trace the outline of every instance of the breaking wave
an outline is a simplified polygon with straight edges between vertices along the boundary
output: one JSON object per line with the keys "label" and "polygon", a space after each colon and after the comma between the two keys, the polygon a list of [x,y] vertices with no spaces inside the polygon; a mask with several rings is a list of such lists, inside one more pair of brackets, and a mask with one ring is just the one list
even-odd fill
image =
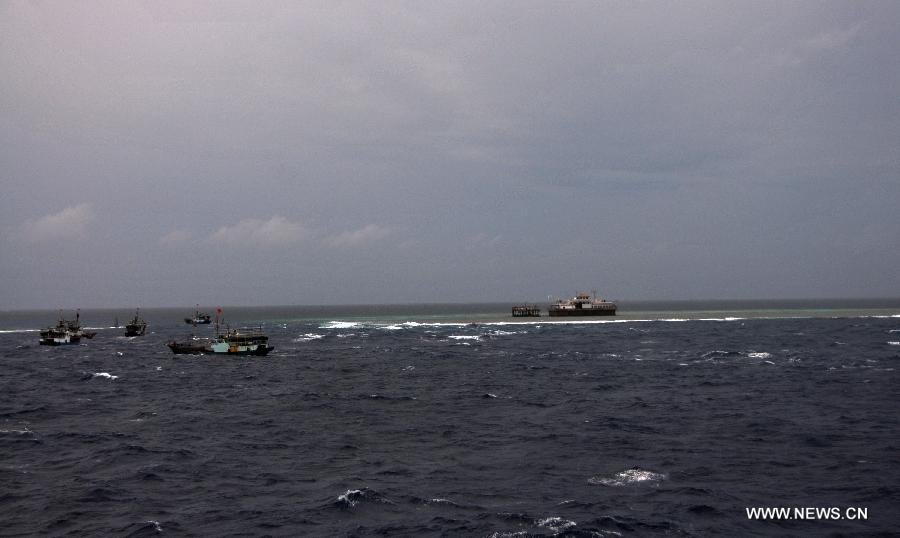
{"label": "breaking wave", "polygon": [[638,468],[632,468],[621,472],[609,477],[605,477],[599,476],[588,479],[588,482],[592,484],[616,487],[647,484],[654,485],[666,479],[668,475]]}

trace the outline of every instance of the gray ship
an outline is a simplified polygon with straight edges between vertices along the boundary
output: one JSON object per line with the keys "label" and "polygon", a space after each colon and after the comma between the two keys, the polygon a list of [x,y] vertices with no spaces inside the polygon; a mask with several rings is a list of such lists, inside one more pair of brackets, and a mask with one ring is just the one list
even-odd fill
{"label": "gray ship", "polygon": [[577,316],[615,316],[617,307],[616,303],[596,297],[595,290],[592,294],[580,293],[574,298],[566,300],[559,299],[548,307],[548,314],[552,317]]}

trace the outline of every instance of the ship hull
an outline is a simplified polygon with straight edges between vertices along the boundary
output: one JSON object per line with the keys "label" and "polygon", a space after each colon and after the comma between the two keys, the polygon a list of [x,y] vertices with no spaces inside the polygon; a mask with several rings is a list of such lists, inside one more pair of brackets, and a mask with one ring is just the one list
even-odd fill
{"label": "ship hull", "polygon": [[617,310],[613,309],[578,309],[556,310],[551,309],[548,313],[550,317],[572,317],[615,316]]}
{"label": "ship hull", "polygon": [[239,345],[234,345],[223,342],[219,342],[210,346],[210,352],[219,354],[238,355],[264,356],[274,349],[274,346],[270,346],[263,344]]}
{"label": "ship hull", "polygon": [[210,352],[209,345],[208,343],[191,342],[179,342],[173,341],[166,344],[174,354],[185,354],[194,355],[208,353]]}
{"label": "ship hull", "polygon": [[55,338],[51,337],[42,337],[40,340],[40,345],[55,346],[67,345],[71,345],[80,343],[80,337],[59,337]]}
{"label": "ship hull", "polygon": [[137,326],[127,325],[125,331],[125,336],[131,337],[136,336],[141,336],[145,334],[146,326],[138,325]]}
{"label": "ship hull", "polygon": [[188,344],[184,343],[170,342],[167,346],[171,349],[174,354],[188,354],[192,355],[205,354],[233,355],[244,356],[264,356],[274,349],[274,346],[263,345],[243,346],[231,346],[221,343],[217,343],[209,345]]}

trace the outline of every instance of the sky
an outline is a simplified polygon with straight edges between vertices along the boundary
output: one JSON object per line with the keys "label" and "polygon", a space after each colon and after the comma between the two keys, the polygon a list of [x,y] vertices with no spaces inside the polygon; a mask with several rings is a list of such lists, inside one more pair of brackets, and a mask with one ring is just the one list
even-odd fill
{"label": "sky", "polygon": [[621,300],[667,299],[899,297],[900,285],[900,3],[891,1],[485,2],[246,1],[24,2],[0,1],[0,309],[41,308],[476,302],[539,300],[595,289],[603,297]]}

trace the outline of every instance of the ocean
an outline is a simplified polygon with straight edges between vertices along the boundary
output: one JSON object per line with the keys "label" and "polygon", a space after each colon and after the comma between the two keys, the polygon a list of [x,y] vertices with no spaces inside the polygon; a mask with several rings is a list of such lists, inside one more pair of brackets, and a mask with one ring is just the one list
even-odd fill
{"label": "ocean", "polygon": [[898,535],[900,527],[900,300],[788,302],[622,303],[615,319],[510,318],[510,304],[222,308],[230,326],[263,326],[275,350],[266,357],[183,356],[170,353],[166,341],[211,333],[213,328],[184,324],[194,308],[140,310],[149,325],[147,335],[128,338],[121,328],[134,312],[126,310],[81,310],[81,323],[99,334],[75,346],[38,346],[38,330],[56,322],[56,311],[0,312],[0,536],[658,536],[757,536]]}

